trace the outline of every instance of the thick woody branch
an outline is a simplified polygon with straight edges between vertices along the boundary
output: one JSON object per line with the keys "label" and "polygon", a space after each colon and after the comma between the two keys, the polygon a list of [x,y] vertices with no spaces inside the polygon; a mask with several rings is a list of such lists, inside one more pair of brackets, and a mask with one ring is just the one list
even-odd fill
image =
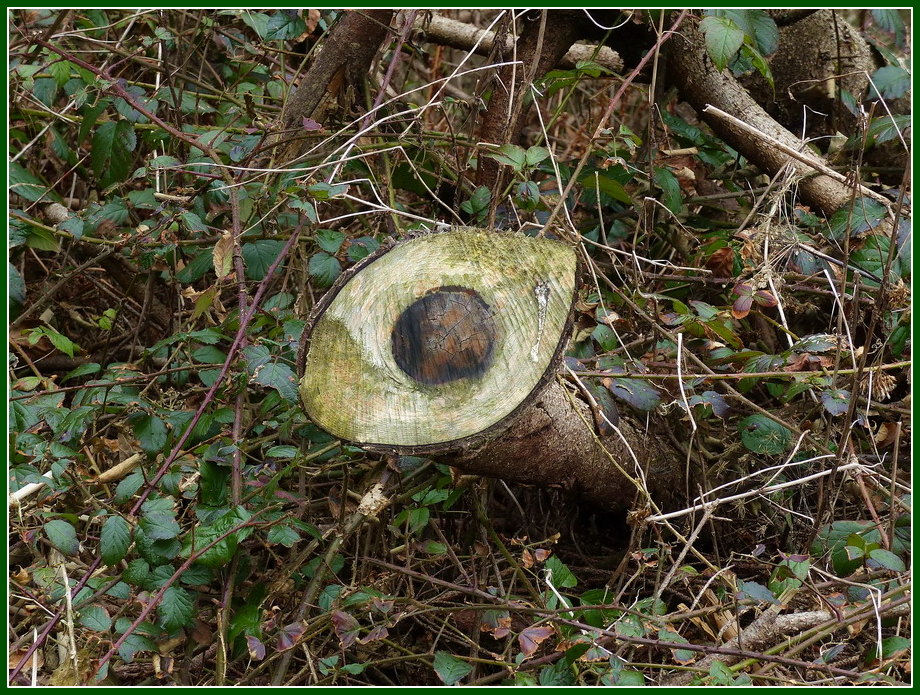
{"label": "thick woody branch", "polygon": [[[472,25],[436,14],[432,14],[426,17],[421,15],[414,23],[418,38],[424,38],[431,42],[473,52],[479,55],[489,55],[494,47],[495,32],[481,29]],[[571,46],[559,61],[558,67],[566,69],[574,68],[581,61],[592,61],[618,74],[623,68],[623,61],[617,52],[606,46],[579,43]],[[513,47],[510,36],[505,42],[503,49],[509,55]]]}
{"label": "thick woody branch", "polygon": [[[850,202],[854,196],[865,195],[863,191],[824,173],[812,176],[812,172],[831,169],[818,154],[804,154],[799,157],[790,156],[790,152],[807,153],[805,143],[771,117],[727,70],[719,71],[709,58],[702,34],[695,26],[688,26],[669,44],[667,53],[670,75],[680,90],[681,96],[695,108],[718,134],[747,158],[772,176],[788,165],[804,176],[798,186],[804,199],[828,216]],[[808,156],[808,164],[801,162],[802,156]]]}

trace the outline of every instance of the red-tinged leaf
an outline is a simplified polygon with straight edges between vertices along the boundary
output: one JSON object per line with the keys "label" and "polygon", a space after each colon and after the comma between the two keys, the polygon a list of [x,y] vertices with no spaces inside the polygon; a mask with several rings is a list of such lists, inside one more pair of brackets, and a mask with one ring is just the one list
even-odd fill
{"label": "red-tinged leaf", "polygon": [[248,652],[250,656],[253,660],[260,661],[264,659],[266,652],[265,645],[256,637],[251,635],[247,635],[246,640]]}
{"label": "red-tinged leaf", "polygon": [[347,648],[351,646],[357,641],[360,626],[357,620],[349,614],[342,611],[334,611],[331,618],[335,633],[339,639],[342,647]]}
{"label": "red-tinged leaf", "polygon": [[374,641],[386,638],[389,635],[388,630],[383,624],[372,628],[367,635],[359,640],[359,644],[367,644]]}
{"label": "red-tinged leaf", "polygon": [[552,551],[547,549],[538,548],[533,551],[534,557],[537,561],[542,563],[551,555]]}
{"label": "red-tinged leaf", "polygon": [[524,630],[520,633],[518,638],[521,651],[527,657],[531,656],[537,649],[541,643],[554,634],[553,626],[545,625],[543,626],[533,626]]}
{"label": "red-tinged leaf", "polygon": [[489,632],[497,639],[501,639],[510,633],[511,617],[507,611],[499,610],[488,610],[483,612],[480,627],[481,632]]}
{"label": "red-tinged leaf", "polygon": [[769,290],[759,290],[754,293],[754,298],[757,303],[758,304],[765,307],[777,307],[778,301]]}
{"label": "red-tinged leaf", "polygon": [[529,550],[525,549],[522,553],[522,564],[525,569],[533,567],[534,563],[534,559],[533,555]]}
{"label": "red-tinged leaf", "polygon": [[278,638],[277,647],[278,651],[286,651],[296,646],[302,637],[306,629],[306,625],[303,621],[287,625],[282,628]]}
{"label": "red-tinged leaf", "polygon": [[394,605],[394,601],[390,599],[386,600],[382,599],[378,597],[374,597],[371,604],[374,609],[380,612],[385,614],[390,612]]}
{"label": "red-tinged leaf", "polygon": [[728,246],[715,250],[705,262],[706,267],[712,271],[715,276],[720,277],[731,277],[733,272],[734,264],[734,250]]}
{"label": "red-tinged leaf", "polygon": [[733,303],[731,311],[733,317],[740,320],[746,317],[750,312],[753,302],[753,297],[750,295],[738,297]]}

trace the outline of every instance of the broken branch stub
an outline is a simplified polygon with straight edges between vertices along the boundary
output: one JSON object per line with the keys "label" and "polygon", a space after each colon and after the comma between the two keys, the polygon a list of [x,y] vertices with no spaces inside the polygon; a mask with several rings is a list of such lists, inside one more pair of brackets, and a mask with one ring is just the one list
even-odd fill
{"label": "broken branch stub", "polygon": [[534,398],[553,374],[566,344],[576,283],[577,258],[573,249],[562,242],[470,228],[457,228],[449,232],[420,236],[384,249],[346,272],[314,309],[303,334],[299,364],[301,402],[311,420],[330,433],[370,450],[401,454],[451,452],[481,442],[506,428],[515,413]]}

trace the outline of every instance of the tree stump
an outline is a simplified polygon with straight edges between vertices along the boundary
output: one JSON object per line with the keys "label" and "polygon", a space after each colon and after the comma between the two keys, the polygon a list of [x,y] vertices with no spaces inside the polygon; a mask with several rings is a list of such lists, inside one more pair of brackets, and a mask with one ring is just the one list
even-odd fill
{"label": "tree stump", "polygon": [[563,242],[471,228],[455,228],[448,232],[423,235],[379,250],[341,275],[311,313],[302,336],[298,364],[300,400],[307,414],[319,428],[370,451],[393,455],[430,455],[468,472],[544,486],[561,486],[614,510],[631,504],[636,491],[629,479],[643,476],[635,467],[648,461],[648,440],[621,422],[621,436],[605,439],[596,434],[590,409],[554,378],[570,334],[579,265],[575,250]]}

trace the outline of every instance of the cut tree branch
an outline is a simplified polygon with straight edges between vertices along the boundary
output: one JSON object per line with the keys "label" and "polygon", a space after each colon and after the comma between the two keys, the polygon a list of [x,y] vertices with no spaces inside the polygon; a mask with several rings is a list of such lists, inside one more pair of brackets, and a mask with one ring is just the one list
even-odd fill
{"label": "cut tree branch", "polygon": [[[473,52],[479,55],[489,55],[494,47],[495,32],[481,29],[472,25],[437,14],[432,14],[428,17],[419,17],[415,22],[416,37],[435,43]],[[616,73],[622,72],[624,62],[617,52],[606,46],[577,43],[571,46],[558,62],[558,67],[566,69],[574,68],[580,61],[592,61]],[[513,48],[510,36],[505,42],[503,49],[506,55],[510,54]]]}

